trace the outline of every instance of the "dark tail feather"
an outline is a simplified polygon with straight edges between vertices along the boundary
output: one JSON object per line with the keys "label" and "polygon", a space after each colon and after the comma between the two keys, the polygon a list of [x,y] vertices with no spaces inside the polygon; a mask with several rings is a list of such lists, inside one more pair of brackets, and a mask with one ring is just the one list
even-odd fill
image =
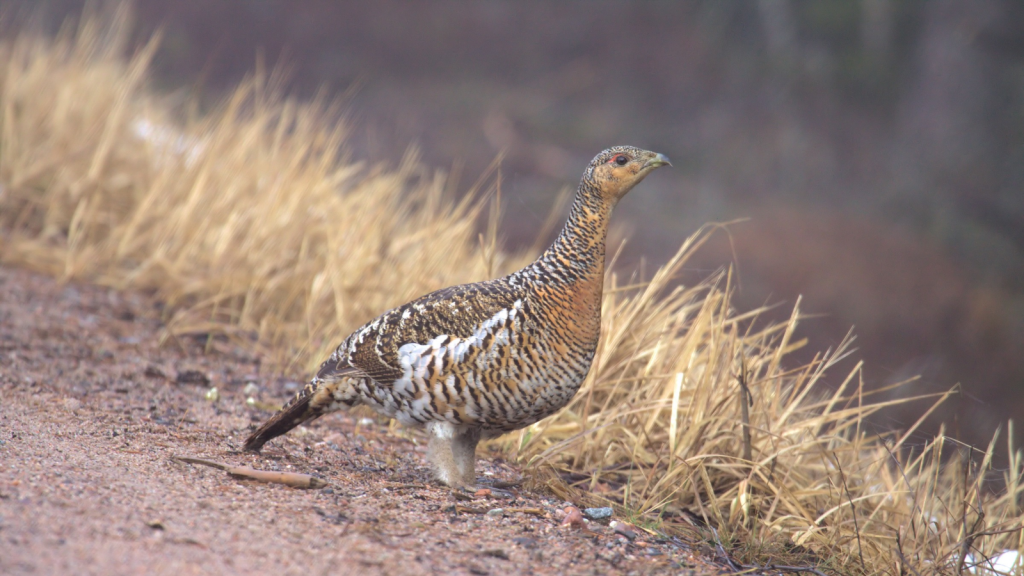
{"label": "dark tail feather", "polygon": [[314,394],[303,394],[272,417],[247,438],[242,450],[258,452],[266,442],[289,431],[298,426],[321,415],[322,411],[316,409],[310,402]]}
{"label": "dark tail feather", "polygon": [[350,400],[338,399],[335,395],[339,382],[343,382],[345,378],[362,374],[352,367],[338,367],[329,361],[323,364],[317,376],[308,384],[283,408],[246,439],[243,449],[247,451],[259,451],[266,442],[291,430],[332,410],[331,405],[337,406],[339,401],[350,406],[355,402],[354,396]]}

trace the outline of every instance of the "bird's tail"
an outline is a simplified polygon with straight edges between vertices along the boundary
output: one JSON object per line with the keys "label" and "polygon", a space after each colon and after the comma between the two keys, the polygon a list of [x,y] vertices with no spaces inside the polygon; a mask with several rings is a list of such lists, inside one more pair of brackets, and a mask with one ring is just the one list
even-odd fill
{"label": "bird's tail", "polygon": [[247,438],[243,446],[243,450],[258,452],[267,441],[284,434],[296,427],[321,415],[319,411],[315,410],[311,405],[312,394],[303,395],[301,391],[291,402],[262,425]]}
{"label": "bird's tail", "polygon": [[[344,383],[347,373],[330,374],[330,378],[323,378],[319,375],[300,391],[292,400],[248,437],[243,446],[243,450],[258,452],[266,442],[324,414],[353,403],[346,400],[349,395],[338,395],[337,388]],[[339,401],[339,396],[347,397]]]}

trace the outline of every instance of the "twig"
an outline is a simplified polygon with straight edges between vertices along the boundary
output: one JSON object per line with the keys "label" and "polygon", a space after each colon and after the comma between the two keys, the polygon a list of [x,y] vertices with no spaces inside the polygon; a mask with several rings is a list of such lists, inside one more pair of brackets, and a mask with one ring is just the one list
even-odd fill
{"label": "twig", "polygon": [[741,359],[740,373],[738,379],[741,390],[741,413],[743,429],[743,457],[745,461],[752,462],[752,444],[750,428],[750,418],[749,409],[753,402],[751,393],[747,384],[746,364],[745,357]]}
{"label": "twig", "polygon": [[901,563],[901,574],[904,567],[908,569],[916,576],[922,576],[912,565],[911,566],[900,549],[897,549],[896,552],[900,559]]}
{"label": "twig", "polygon": [[227,472],[230,476],[255,480],[261,482],[281,484],[296,488],[315,489],[326,487],[328,483],[322,479],[306,474],[286,472],[279,472],[258,470],[242,466],[232,466],[209,460],[174,456],[173,459],[183,462],[211,467]]}
{"label": "twig", "polygon": [[713,526],[709,526],[714,536],[715,549],[734,571],[739,571],[748,568],[734,560],[725,550],[720,541],[719,535],[717,531]]}
{"label": "twig", "polygon": [[542,509],[536,508],[505,508],[504,511],[511,513],[520,513],[532,515],[537,516],[542,516],[546,513]]}
{"label": "twig", "polygon": [[963,574],[963,569],[965,565],[967,556],[973,546],[974,542],[978,536],[974,531],[976,530],[982,518],[980,514],[971,529],[970,533],[966,535],[960,544],[960,555],[957,566],[958,574]]}
{"label": "twig", "polygon": [[[803,572],[815,574],[817,576],[827,576],[826,574],[814,568],[808,567],[804,567],[783,565],[771,564],[772,565],[767,565],[763,568],[765,571],[772,570],[779,570],[787,572]],[[758,566],[752,566],[752,568],[759,568]]]}
{"label": "twig", "polygon": [[909,569],[916,576],[921,576],[919,572],[908,562],[902,550],[902,541],[900,531],[897,527],[896,532],[896,541],[897,545],[896,552],[900,559],[900,572],[901,576],[904,576],[906,573],[905,569]]}
{"label": "twig", "polygon": [[[976,486],[978,501],[977,517],[970,530],[965,536],[961,544],[961,553],[958,562],[958,573],[962,575],[966,558],[974,544],[975,540],[984,533],[977,532],[979,527],[983,524],[985,516],[983,505],[983,496],[980,487],[980,482],[976,482]],[[969,505],[966,498],[966,476],[965,479],[965,511],[963,516],[965,532],[966,532],[966,509]]]}
{"label": "twig", "polygon": [[989,536],[1015,532],[1024,529],[1024,525],[1018,525],[1017,527],[994,531],[988,531],[979,533],[974,536],[978,537]]}
{"label": "twig", "polygon": [[[816,576],[829,576],[823,572],[812,567],[769,564],[762,566],[755,564],[748,565],[735,561],[725,550],[721,543],[717,530],[712,526],[708,526],[714,536],[714,540],[716,551],[727,563],[732,570],[745,573],[770,571],[777,570],[785,572],[810,573]],[[684,548],[685,546],[678,538],[672,537],[672,543],[678,548]]]}
{"label": "twig", "polygon": [[902,477],[908,488],[913,493],[913,500],[912,509],[910,517],[910,526],[913,531],[915,538],[917,535],[916,527],[913,520],[916,516],[918,495],[916,490],[910,482],[905,472],[905,470],[902,464],[888,446],[888,439],[887,439],[881,444],[896,464],[901,473]]}
{"label": "twig", "polygon": [[835,452],[833,452],[833,457],[837,465],[841,478],[844,490],[848,498],[851,508],[851,515],[852,515],[855,527],[855,533],[858,545],[858,553],[862,567],[867,573],[866,563],[863,556],[859,528],[855,506],[852,500],[840,462]]}

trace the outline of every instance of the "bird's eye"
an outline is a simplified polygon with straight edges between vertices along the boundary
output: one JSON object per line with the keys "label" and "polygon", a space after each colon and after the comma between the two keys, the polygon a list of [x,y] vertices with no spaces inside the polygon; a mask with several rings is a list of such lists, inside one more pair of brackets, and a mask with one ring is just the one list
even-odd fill
{"label": "bird's eye", "polygon": [[621,154],[616,156],[611,160],[615,163],[621,166],[625,165],[628,161],[629,160],[627,156]]}

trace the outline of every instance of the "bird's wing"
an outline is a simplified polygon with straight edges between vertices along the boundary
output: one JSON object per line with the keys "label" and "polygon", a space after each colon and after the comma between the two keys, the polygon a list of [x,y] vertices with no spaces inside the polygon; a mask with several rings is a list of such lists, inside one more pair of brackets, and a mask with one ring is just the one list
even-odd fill
{"label": "bird's wing", "polygon": [[354,368],[374,380],[377,385],[389,386],[403,374],[399,349],[408,344],[425,345],[442,336],[465,340],[474,338],[483,327],[494,325],[494,318],[507,318],[516,306],[522,307],[526,297],[525,288],[511,284],[504,278],[497,280],[451,287],[434,292],[385,313],[353,333],[321,367],[317,375],[319,379],[330,378],[338,372]]}

